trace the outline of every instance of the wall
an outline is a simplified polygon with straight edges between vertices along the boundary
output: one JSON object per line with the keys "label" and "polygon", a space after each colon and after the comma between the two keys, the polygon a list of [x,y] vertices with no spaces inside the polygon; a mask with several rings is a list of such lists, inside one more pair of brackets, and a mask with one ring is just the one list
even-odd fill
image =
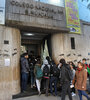
{"label": "wall", "polygon": [[[65,40],[64,38],[65,42],[64,47],[66,49],[64,49],[68,56],[68,54],[72,54],[70,56],[66,57],[68,61],[69,60],[73,60],[71,61],[77,62],[83,59],[83,57],[84,59],[85,57],[90,64],[90,55],[88,55],[90,52],[90,43],[89,45],[90,41],[90,32],[89,34],[90,30],[90,24],[85,24],[85,22],[81,22],[81,27],[82,31],[81,35],[71,34],[65,34],[64,36]],[[71,43],[70,38],[73,37],[75,38],[75,50],[73,49],[71,49]]]}
{"label": "wall", "polygon": [[58,63],[60,58],[60,55],[64,53],[64,49],[63,45],[64,43],[63,39],[64,35],[63,33],[56,33],[58,34],[54,34],[51,36],[51,40],[52,50],[52,57],[56,63]]}
{"label": "wall", "polygon": [[[20,31],[17,29],[7,27],[3,26],[0,26],[0,100],[12,100],[12,95],[15,94],[16,94],[20,92],[20,63],[19,65],[20,61]],[[9,62],[10,59],[10,64]]]}
{"label": "wall", "polygon": [[[51,38],[52,38],[52,50],[53,58],[56,62],[57,64],[58,62],[61,58],[64,58],[68,61],[74,61],[72,62],[76,63],[84,58],[85,58],[88,60],[86,61],[90,63],[90,43],[89,45],[90,41],[90,24],[85,22],[81,22],[81,27],[82,33],[80,35],[74,34],[68,34],[66,33],[62,34],[64,33],[53,34]],[[71,49],[71,37],[74,37],[75,39],[75,49]]]}

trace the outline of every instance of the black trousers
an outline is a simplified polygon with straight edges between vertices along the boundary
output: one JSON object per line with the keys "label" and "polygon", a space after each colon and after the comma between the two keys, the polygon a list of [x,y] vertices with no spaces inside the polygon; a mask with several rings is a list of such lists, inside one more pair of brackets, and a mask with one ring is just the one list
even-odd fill
{"label": "black trousers", "polygon": [[48,96],[49,84],[49,78],[44,78],[44,88],[46,91],[45,92],[46,96]]}
{"label": "black trousers", "polygon": [[72,89],[71,87],[71,92],[74,92],[75,94],[75,87],[73,87]]}
{"label": "black trousers", "polygon": [[65,100],[65,97],[67,93],[69,97],[69,100],[72,100],[72,97],[70,87],[70,82],[64,82],[66,83],[62,84],[62,89],[61,100]]}

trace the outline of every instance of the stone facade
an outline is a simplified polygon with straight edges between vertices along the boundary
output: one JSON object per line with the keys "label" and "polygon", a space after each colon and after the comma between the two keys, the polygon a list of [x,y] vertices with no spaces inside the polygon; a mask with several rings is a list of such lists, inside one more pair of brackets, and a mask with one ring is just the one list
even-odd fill
{"label": "stone facade", "polygon": [[[20,31],[24,31],[42,33],[46,33],[51,34],[52,55],[52,56],[56,63],[61,59],[59,58],[64,58],[68,61],[74,61],[75,63],[85,57],[90,64],[90,44],[89,46],[90,40],[90,24],[81,21],[81,25],[82,33],[78,35],[79,34],[69,34],[69,30],[70,29],[66,28],[66,25],[65,8],[54,6],[47,4],[42,3],[33,1],[34,0],[6,0],[6,22],[5,26],[0,26],[0,100],[11,100],[13,94],[16,94],[20,92],[20,50],[21,40]],[[70,38],[73,37],[75,38],[75,49],[71,49],[71,43]],[[5,59],[10,59],[10,66],[5,66]]]}
{"label": "stone facade", "polygon": [[[53,34],[52,37],[52,47],[53,51],[52,53],[53,57],[57,63],[58,63],[58,62],[60,58],[64,58],[68,61],[74,61],[72,62],[76,63],[84,58],[86,58],[88,63],[90,63],[90,44],[89,46],[90,40],[90,23],[88,23],[81,21],[81,27],[82,33],[80,34],[68,34],[66,33],[62,34],[64,33]],[[75,49],[71,49],[71,38],[72,36],[75,40]]]}
{"label": "stone facade", "polygon": [[16,94],[20,92],[20,43],[21,45],[20,38],[20,31],[18,29],[6,27],[4,26],[0,26],[0,100],[12,100],[12,95]]}

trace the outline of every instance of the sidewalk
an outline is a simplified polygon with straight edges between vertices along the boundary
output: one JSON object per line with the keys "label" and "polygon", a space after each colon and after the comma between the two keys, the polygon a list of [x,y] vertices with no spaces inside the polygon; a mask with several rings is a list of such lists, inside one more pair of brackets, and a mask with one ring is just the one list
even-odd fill
{"label": "sidewalk", "polygon": [[[15,100],[61,100],[61,97],[60,96],[54,97],[56,96],[50,96],[46,97],[45,94],[43,94],[40,96],[36,95],[32,96],[24,97],[16,99],[12,99]],[[76,96],[73,97],[73,100],[79,100],[78,93],[76,91]],[[87,90],[89,87],[89,82],[87,80]],[[66,96],[66,100],[69,100],[68,97],[69,96]],[[87,100],[84,96],[83,99],[83,100]],[[89,96],[90,98],[90,93]],[[36,92],[36,94],[37,94],[37,93]]]}
{"label": "sidewalk", "polygon": [[[41,96],[35,95],[37,96],[32,96],[23,98],[13,99],[14,100],[61,100],[61,97],[60,96],[54,97],[56,96],[50,96],[46,97],[46,96],[42,94]],[[77,95],[73,97],[73,100],[79,100],[78,95]],[[68,97],[69,96],[66,96],[66,100],[69,100]],[[87,99],[83,97],[83,100],[87,100]]]}

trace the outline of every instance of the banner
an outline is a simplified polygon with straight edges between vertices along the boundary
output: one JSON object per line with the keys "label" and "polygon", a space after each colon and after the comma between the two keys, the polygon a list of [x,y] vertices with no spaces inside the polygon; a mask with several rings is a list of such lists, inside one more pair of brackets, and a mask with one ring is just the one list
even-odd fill
{"label": "banner", "polygon": [[67,24],[67,28],[70,28],[70,33],[75,33],[80,34],[81,32],[80,23],[79,16],[78,7],[77,0],[65,0],[66,16]]}
{"label": "banner", "polygon": [[47,56],[49,56],[48,48],[47,44],[47,40],[45,40],[45,43],[43,55],[43,60],[45,60]]}

